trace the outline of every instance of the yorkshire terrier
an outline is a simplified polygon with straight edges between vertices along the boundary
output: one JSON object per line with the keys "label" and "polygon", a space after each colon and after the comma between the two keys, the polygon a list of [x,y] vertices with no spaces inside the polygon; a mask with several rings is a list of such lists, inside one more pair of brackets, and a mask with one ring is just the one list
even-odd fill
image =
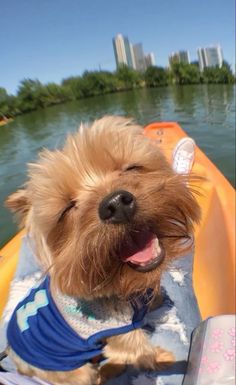
{"label": "yorkshire terrier", "polygon": [[[122,372],[127,364],[146,370],[157,370],[174,361],[172,353],[151,345],[143,328],[146,314],[154,303],[160,302],[160,280],[163,273],[174,259],[185,254],[192,246],[193,225],[199,218],[199,209],[187,176],[176,174],[160,150],[143,133],[142,128],[129,119],[117,116],[100,118],[89,127],[82,125],[77,133],[69,136],[63,149],[54,151],[44,150],[40,155],[37,163],[29,165],[28,180],[24,187],[8,197],[7,206],[19,215],[22,223],[34,241],[36,254],[45,273],[44,278],[16,308],[9,324],[7,334],[9,346],[8,350],[20,373],[38,377],[53,384],[90,385],[103,383],[109,378]],[[104,365],[99,364],[101,357],[108,359]]]}

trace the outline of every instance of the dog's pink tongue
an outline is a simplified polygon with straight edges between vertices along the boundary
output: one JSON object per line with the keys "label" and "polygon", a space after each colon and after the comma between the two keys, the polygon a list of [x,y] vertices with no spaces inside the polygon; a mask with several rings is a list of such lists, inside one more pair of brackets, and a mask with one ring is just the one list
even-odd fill
{"label": "dog's pink tongue", "polygon": [[143,232],[138,234],[137,234],[133,240],[132,244],[129,244],[125,254],[122,259],[126,262],[132,262],[138,264],[143,264],[148,262],[155,257],[155,241],[157,241],[156,237],[153,233],[149,232]]}

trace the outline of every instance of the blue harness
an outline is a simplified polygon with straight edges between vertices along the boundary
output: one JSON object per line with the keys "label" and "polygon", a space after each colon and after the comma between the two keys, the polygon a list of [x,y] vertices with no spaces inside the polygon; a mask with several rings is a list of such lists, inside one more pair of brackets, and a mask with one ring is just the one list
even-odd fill
{"label": "blue harness", "polygon": [[50,280],[48,276],[38,287],[32,289],[27,297],[17,305],[8,326],[7,333],[8,343],[14,352],[25,361],[31,365],[44,370],[61,371],[68,371],[76,369],[91,361],[94,358],[102,354],[106,338],[125,333],[144,326],[144,318],[148,310],[148,303],[150,299],[151,293],[147,292],[147,296],[137,297],[130,301],[133,311],[133,316],[129,323],[117,328],[105,329],[89,336],[87,339],[83,338],[67,323],[55,304],[50,291]]}

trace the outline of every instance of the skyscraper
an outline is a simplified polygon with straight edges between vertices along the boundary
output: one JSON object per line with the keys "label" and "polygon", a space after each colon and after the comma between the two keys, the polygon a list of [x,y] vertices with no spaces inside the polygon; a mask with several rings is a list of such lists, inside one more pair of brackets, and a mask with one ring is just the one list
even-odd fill
{"label": "skyscraper", "polygon": [[137,71],[144,72],[146,69],[146,65],[145,56],[143,51],[143,47],[141,43],[138,43],[132,46],[133,50],[134,60],[134,67]]}
{"label": "skyscraper", "polygon": [[143,49],[142,43],[138,43],[133,45],[129,42],[128,37],[121,35],[123,34],[118,34],[113,40],[113,46],[117,68],[123,65],[125,65],[140,72],[144,72],[148,67],[155,65],[155,60],[153,52],[145,55]]}
{"label": "skyscraper", "polygon": [[170,67],[173,63],[177,62],[178,63],[182,63],[189,64],[190,62],[190,56],[188,51],[182,50],[181,51],[175,52],[172,53],[169,57],[169,63]]}
{"label": "skyscraper", "polygon": [[118,68],[123,65],[126,65],[131,68],[134,68],[131,51],[131,46],[127,37],[120,34],[119,34],[114,38],[113,39],[113,45],[117,68]]}
{"label": "skyscraper", "polygon": [[146,66],[147,68],[151,66],[155,66],[155,58],[154,53],[150,52],[152,53],[150,53],[145,56]]}
{"label": "skyscraper", "polygon": [[200,70],[202,71],[207,67],[220,67],[221,69],[223,62],[223,56],[221,47],[218,44],[217,46],[213,46],[204,48],[200,48],[197,50],[199,61]]}

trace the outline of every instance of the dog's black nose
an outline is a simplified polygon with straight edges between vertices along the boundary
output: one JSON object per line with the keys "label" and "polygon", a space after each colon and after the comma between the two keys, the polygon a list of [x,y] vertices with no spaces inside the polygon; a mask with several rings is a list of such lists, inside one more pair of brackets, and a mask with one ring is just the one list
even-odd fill
{"label": "dog's black nose", "polygon": [[134,196],[130,192],[123,190],[120,190],[113,192],[106,196],[101,202],[99,206],[99,216],[101,220],[106,221],[110,223],[117,224],[124,224],[130,222],[133,217],[136,210],[136,201]]}

